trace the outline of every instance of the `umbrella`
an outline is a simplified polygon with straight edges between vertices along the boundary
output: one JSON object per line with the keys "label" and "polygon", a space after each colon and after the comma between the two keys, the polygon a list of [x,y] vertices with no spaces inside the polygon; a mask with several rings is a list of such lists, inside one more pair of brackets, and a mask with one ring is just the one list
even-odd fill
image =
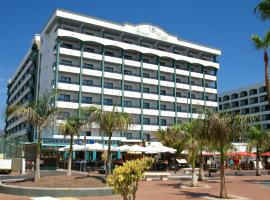
{"label": "umbrella", "polygon": [[130,148],[130,146],[126,145],[121,145],[123,146],[116,147],[115,150],[117,151],[124,152],[128,152]]}
{"label": "umbrella", "polygon": [[139,152],[146,152],[146,148],[138,145],[132,145],[131,147],[130,145],[129,152],[136,152],[134,153]]}
{"label": "umbrella", "polygon": [[[73,146],[72,144],[73,151],[81,151],[84,147],[84,145],[82,145],[74,144]],[[68,145],[64,147],[58,149],[58,151],[65,151],[69,150],[70,146],[71,145]]]}
{"label": "umbrella", "polygon": [[259,156],[269,156],[270,158],[270,152],[266,152],[264,153],[263,153]]}

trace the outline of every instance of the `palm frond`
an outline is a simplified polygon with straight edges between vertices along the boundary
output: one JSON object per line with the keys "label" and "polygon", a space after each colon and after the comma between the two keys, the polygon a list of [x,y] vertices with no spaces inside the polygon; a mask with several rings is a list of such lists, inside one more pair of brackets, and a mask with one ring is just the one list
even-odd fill
{"label": "palm frond", "polygon": [[254,12],[258,14],[259,14],[260,18],[263,20],[265,20],[270,19],[270,0],[264,0],[262,1],[255,7]]}

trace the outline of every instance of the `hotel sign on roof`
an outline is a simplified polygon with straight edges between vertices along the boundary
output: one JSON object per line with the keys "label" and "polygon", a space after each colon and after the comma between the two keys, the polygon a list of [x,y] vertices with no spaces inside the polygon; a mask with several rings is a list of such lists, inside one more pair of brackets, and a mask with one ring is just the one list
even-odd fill
{"label": "hotel sign on roof", "polygon": [[154,38],[158,40],[168,41],[168,34],[166,33],[162,30],[154,26],[148,25],[140,25],[138,26],[137,26],[136,30],[137,34],[142,36]]}

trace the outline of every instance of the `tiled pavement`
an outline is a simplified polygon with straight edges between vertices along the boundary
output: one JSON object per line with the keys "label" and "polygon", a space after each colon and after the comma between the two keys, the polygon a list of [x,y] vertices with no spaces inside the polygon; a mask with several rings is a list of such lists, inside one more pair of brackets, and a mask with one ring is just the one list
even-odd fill
{"label": "tiled pavement", "polygon": [[[209,186],[208,188],[204,187],[196,188],[184,188],[180,186],[189,185],[189,181],[179,180],[157,181],[148,182],[144,181],[140,182],[139,189],[137,195],[137,200],[147,200],[151,199],[160,200],[173,200],[202,199],[206,199],[202,197],[204,196],[217,197],[219,193],[219,189],[220,185],[217,178],[213,178],[203,183]],[[270,178],[269,174],[268,175],[258,177],[254,176],[226,176],[228,194],[239,196],[254,200],[270,200]],[[119,196],[115,196],[111,197],[81,198],[58,198],[64,200],[74,200],[78,199],[83,200],[89,199],[90,200],[119,200],[123,199]],[[31,197],[23,197],[0,194],[0,200],[29,200]]]}

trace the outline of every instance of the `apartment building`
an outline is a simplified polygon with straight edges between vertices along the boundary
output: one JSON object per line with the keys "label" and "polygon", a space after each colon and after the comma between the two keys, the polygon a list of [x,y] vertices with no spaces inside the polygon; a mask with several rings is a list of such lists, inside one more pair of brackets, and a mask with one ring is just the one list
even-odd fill
{"label": "apartment building", "polygon": [[251,115],[255,117],[251,123],[253,125],[260,125],[263,130],[270,129],[270,110],[269,110],[267,97],[265,85],[263,82],[258,84],[254,84],[249,86],[236,89],[232,90],[219,94],[219,112],[226,112],[230,113],[234,115],[238,114],[243,115]]}
{"label": "apartment building", "polygon": [[[93,105],[98,105],[109,112],[115,106],[117,110],[129,113],[134,118],[134,123],[127,132],[114,133],[113,140],[138,140],[151,140],[153,131],[177,123],[185,122],[198,117],[201,110],[206,109],[217,110],[217,72],[219,68],[217,57],[222,54],[220,50],[180,39],[166,32],[159,27],[148,24],[133,25],[128,23],[120,24],[68,11],[57,9],[53,14],[39,36],[38,48],[38,66],[35,71],[38,78],[33,90],[34,92],[28,100],[47,92],[55,92],[55,97],[52,102],[61,112],[53,127],[43,132],[43,144],[60,144],[67,143],[57,128],[60,122],[69,116],[78,115],[78,108]],[[25,87],[20,94],[18,88],[14,90],[19,75],[23,77],[23,66],[28,65],[25,60],[8,84],[8,105],[17,104],[24,94],[30,89],[30,85]],[[20,128],[16,128],[20,119],[13,119],[9,115],[7,119],[6,134],[9,138],[27,137],[31,131],[26,128],[27,124]],[[82,135],[86,135],[87,140],[101,140],[100,132],[97,127],[91,130],[82,130]],[[16,100],[12,101],[15,94]]]}

